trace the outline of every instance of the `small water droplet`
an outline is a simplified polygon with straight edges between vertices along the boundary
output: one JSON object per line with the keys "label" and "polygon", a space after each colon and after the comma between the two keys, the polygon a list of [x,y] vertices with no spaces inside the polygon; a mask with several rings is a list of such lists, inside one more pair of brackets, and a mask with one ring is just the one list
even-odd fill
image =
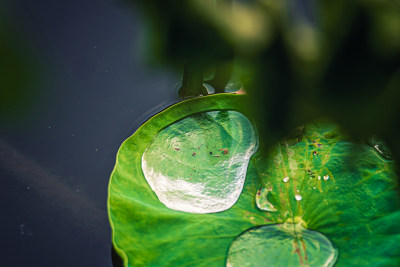
{"label": "small water droplet", "polygon": [[313,187],[314,191],[316,188],[317,187]]}
{"label": "small water droplet", "polygon": [[318,180],[321,180],[321,176],[318,176]]}
{"label": "small water droplet", "polygon": [[299,192],[298,188],[297,191],[298,192]]}
{"label": "small water droplet", "polygon": [[326,181],[329,179],[329,175],[326,175],[322,178]]}
{"label": "small water droplet", "polygon": [[314,178],[310,176],[309,180],[310,178],[310,180]]}
{"label": "small water droplet", "polygon": [[256,198],[256,203],[257,207],[261,210],[273,212],[277,211],[277,209],[270,203],[268,199],[268,195],[272,190],[272,188],[261,188],[257,191]]}
{"label": "small water droplet", "polygon": [[368,141],[369,144],[384,158],[390,160],[392,159],[392,157],[391,153],[386,144],[383,140],[376,136],[372,136]]}
{"label": "small water droplet", "polygon": [[283,182],[287,183],[289,181],[289,177],[285,177],[284,179],[283,177]]}
{"label": "small water droplet", "polygon": [[295,198],[297,201],[301,201],[302,200],[302,196],[300,194],[296,194],[295,197]]}

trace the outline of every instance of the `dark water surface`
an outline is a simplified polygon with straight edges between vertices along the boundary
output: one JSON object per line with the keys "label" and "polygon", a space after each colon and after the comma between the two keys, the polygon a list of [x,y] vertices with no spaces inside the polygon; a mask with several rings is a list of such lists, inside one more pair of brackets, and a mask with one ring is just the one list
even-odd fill
{"label": "dark water surface", "polygon": [[113,0],[79,0],[63,1],[41,0],[34,1],[22,0],[7,0],[7,10],[19,35],[28,47],[35,60],[33,66],[40,75],[40,85],[30,107],[23,111],[21,116],[11,123],[0,125],[0,201],[1,205],[0,222],[0,266],[111,266],[111,232],[108,222],[106,206],[108,181],[115,162],[116,153],[120,145],[145,119],[175,101],[177,76],[152,70],[139,60],[140,56],[138,38],[143,24],[133,9]]}

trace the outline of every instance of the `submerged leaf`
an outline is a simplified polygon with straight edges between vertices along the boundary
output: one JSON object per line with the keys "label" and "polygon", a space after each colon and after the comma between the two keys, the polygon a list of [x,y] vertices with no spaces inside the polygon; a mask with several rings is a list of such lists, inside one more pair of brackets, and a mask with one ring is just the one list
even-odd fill
{"label": "submerged leaf", "polygon": [[227,267],[260,266],[288,266],[292,267],[296,266],[329,267],[333,266],[336,261],[338,255],[337,250],[325,236],[318,232],[306,229],[299,224],[284,223],[286,224],[262,226],[247,231],[234,240],[230,248],[227,261]]}

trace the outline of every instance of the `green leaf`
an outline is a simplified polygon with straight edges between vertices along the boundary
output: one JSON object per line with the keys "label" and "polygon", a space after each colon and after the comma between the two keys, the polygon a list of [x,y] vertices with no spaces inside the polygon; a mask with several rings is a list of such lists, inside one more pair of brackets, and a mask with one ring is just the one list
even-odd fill
{"label": "green leaf", "polygon": [[[113,234],[112,239],[114,247],[123,259],[125,266],[225,266],[227,262],[233,266],[243,266],[241,259],[262,257],[256,251],[265,251],[265,256],[276,257],[283,253],[290,262],[313,265],[326,259],[326,255],[336,257],[338,251],[337,266],[395,266],[399,264],[400,246],[400,231],[397,226],[400,221],[399,200],[395,175],[392,169],[392,162],[386,159],[373,147],[351,143],[334,127],[328,124],[317,123],[306,126],[295,142],[284,141],[269,151],[258,151],[249,162],[242,192],[237,200],[235,196],[230,204],[216,210],[202,209],[201,214],[179,211],[179,206],[170,208],[152,184],[158,181],[149,182],[153,173],[161,173],[170,178],[183,177],[188,184],[193,179],[203,180],[205,186],[214,187],[219,184],[209,178],[230,180],[229,168],[224,169],[222,163],[230,162],[235,154],[242,158],[238,165],[246,170],[248,157],[254,152],[256,136],[247,113],[247,97],[242,95],[220,94],[185,101],[171,107],[151,118],[123,143],[118,153],[116,166],[111,176],[108,203],[109,217]],[[256,233],[255,229],[259,230],[262,245],[240,240],[250,233]],[[196,205],[180,210],[196,212]],[[143,161],[151,165],[152,170],[143,168]],[[220,187],[213,194],[224,194]],[[243,246],[249,256],[240,253]],[[196,138],[189,138],[191,133],[196,133]],[[170,158],[165,163],[160,160],[166,157]],[[280,231],[292,227],[293,231]],[[189,195],[177,195],[181,199]],[[270,249],[275,244],[279,249]],[[240,177],[241,172],[237,171],[236,176]]]}
{"label": "green leaf", "polygon": [[[246,178],[243,191],[250,194],[242,194],[234,206],[223,212],[208,214],[193,214],[170,209],[161,203],[145,178],[142,169],[141,160],[144,152],[159,131],[184,118],[202,112],[216,110],[234,110],[246,115],[247,97],[242,95],[220,94],[190,100],[179,103],[156,115],[138,129],[135,134],[126,140],[122,145],[118,153],[116,165],[110,179],[108,204],[110,224],[113,230],[113,245],[124,260],[125,266],[207,266],[224,266],[229,245],[237,235],[249,228],[267,223],[262,213],[254,205],[254,195],[258,188],[256,176]],[[226,145],[211,145],[212,152],[221,156],[233,155],[235,151],[230,151],[225,155],[221,149]],[[210,139],[221,133],[209,132]],[[193,160],[191,151],[185,156]],[[238,135],[239,131],[234,132],[228,131],[232,135]],[[222,159],[213,157],[209,160],[218,160]],[[249,166],[249,171],[254,170],[253,166]],[[244,120],[240,119],[242,125],[246,124]],[[244,150],[240,147],[235,149]]]}
{"label": "green leaf", "polygon": [[[275,223],[290,223],[321,232],[332,241],[334,246],[339,249],[339,258],[336,266],[398,266],[400,253],[400,231],[394,227],[400,223],[400,212],[398,188],[392,162],[387,160],[381,152],[382,148],[378,146],[372,146],[351,143],[332,125],[320,123],[315,123],[306,126],[300,141],[291,145],[286,140],[279,144],[265,157],[260,155],[255,159],[260,181],[268,194],[259,196],[258,204],[260,208],[272,206],[277,210],[264,213],[267,219]],[[300,229],[293,233],[293,240],[299,235],[304,234],[304,230]],[[273,256],[280,252],[276,250],[273,254],[270,250],[268,255]],[[287,259],[296,255],[287,253]],[[298,260],[308,262],[299,255]],[[275,266],[284,266],[279,264]]]}

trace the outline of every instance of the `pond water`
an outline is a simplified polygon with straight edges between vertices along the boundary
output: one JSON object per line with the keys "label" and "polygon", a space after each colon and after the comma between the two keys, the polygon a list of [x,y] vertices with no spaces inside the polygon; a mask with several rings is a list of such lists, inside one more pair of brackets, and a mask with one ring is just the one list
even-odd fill
{"label": "pond water", "polygon": [[5,1],[5,10],[11,19],[10,23],[19,35],[20,42],[27,48],[32,60],[32,70],[38,75],[33,98],[29,99],[30,104],[14,121],[0,124],[0,175],[2,183],[0,188],[1,218],[0,266],[97,266],[111,266],[111,235],[106,208],[108,180],[115,163],[116,153],[121,143],[135,131],[137,127],[149,117],[176,101],[177,78],[173,75],[149,70],[140,59],[138,40],[142,23],[132,7],[117,5],[115,1],[82,0],[62,1],[39,0],[35,1],[19,0]]}

